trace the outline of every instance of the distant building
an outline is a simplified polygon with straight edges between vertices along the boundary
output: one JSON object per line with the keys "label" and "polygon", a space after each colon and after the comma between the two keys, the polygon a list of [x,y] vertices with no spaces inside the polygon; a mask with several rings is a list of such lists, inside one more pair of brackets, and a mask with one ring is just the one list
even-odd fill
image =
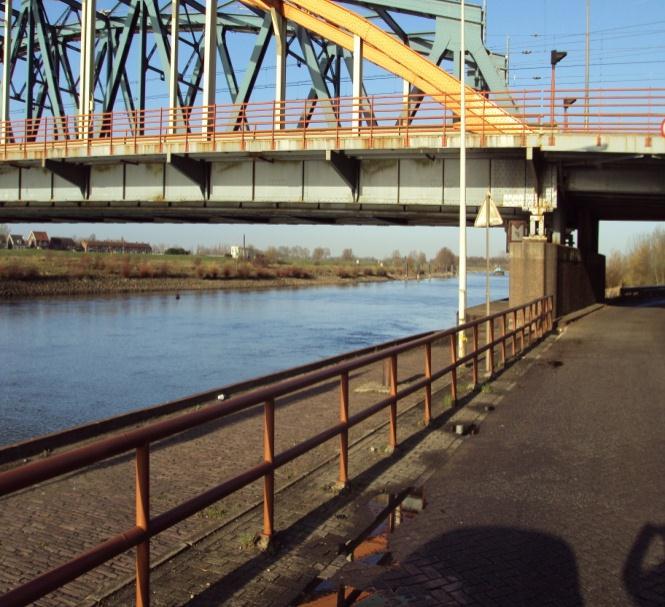
{"label": "distant building", "polygon": [[131,254],[148,254],[152,253],[152,249],[150,245],[146,243],[135,243],[123,241],[97,240],[84,240],[81,244],[85,253],[108,253]]}
{"label": "distant building", "polygon": [[47,233],[40,231],[31,231],[28,237],[27,244],[27,248],[45,249],[49,248],[49,238]]}
{"label": "distant building", "polygon": [[230,248],[230,254],[233,259],[252,260],[256,257],[256,251],[252,245],[248,246],[232,245]]}
{"label": "distant building", "polygon": [[63,237],[50,237],[50,249],[56,250],[67,251],[75,251],[78,247],[77,243],[71,238]]}
{"label": "distant building", "polygon": [[13,234],[8,236],[7,243],[7,249],[21,249],[26,248],[26,244],[24,239],[22,235],[17,235]]}

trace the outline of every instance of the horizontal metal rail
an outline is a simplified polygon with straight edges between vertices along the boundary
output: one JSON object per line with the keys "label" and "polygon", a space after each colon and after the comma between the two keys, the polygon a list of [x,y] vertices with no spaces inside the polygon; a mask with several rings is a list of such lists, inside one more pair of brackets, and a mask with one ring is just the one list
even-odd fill
{"label": "horizontal metal rail", "polygon": [[620,292],[620,297],[625,298],[646,298],[661,297],[665,296],[665,285],[651,285],[647,286],[633,286],[621,287]]}
{"label": "horizontal metal rail", "polygon": [[[325,137],[338,139],[353,136],[368,138],[372,143],[386,137],[402,136],[407,143],[410,136],[425,133],[441,136],[443,146],[447,135],[460,132],[458,116],[448,108],[460,106],[455,94],[435,98],[421,94],[386,94],[371,96],[260,102],[222,105],[148,109],[83,115],[53,116],[0,122],[0,158],[16,158],[17,153],[54,152],[80,154],[95,146],[118,146],[155,144],[159,149],[175,143],[182,145],[236,141],[243,145],[251,141],[269,139],[275,147],[280,139],[301,137],[305,148],[308,140]],[[517,120],[501,129],[502,134],[521,136],[536,133],[555,135],[559,133],[630,134],[653,137],[660,133],[665,115],[665,89],[608,89],[588,91],[568,89],[555,91],[494,91],[467,102],[467,130],[479,136],[481,146],[487,136],[498,134],[488,128],[483,116],[497,106],[507,109]]]}
{"label": "horizontal metal rail", "polygon": [[[136,579],[136,605],[149,605],[149,568],[150,538],[261,478],[264,482],[264,511],[263,534],[268,540],[274,533],[274,471],[331,439],[340,437],[340,460],[338,481],[342,486],[348,484],[348,433],[350,429],[379,412],[389,408],[389,447],[397,447],[397,405],[405,397],[424,389],[424,420],[426,424],[431,420],[432,384],[449,373],[452,402],[457,402],[457,370],[468,363],[473,364],[473,384],[477,386],[479,358],[483,353],[491,359],[492,369],[498,352],[499,364],[506,365],[510,345],[512,358],[544,336],[553,327],[553,298],[549,296],[447,330],[433,332],[296,376],[272,383],[233,397],[227,401],[103,439],[0,474],[0,498],[7,495],[134,450],[136,454],[136,525],[110,538],[71,560],[54,568],[15,588],[0,598],[3,607],[27,605],[132,548],[137,546]],[[264,454],[262,463],[156,516],[150,516],[149,484],[150,446],[158,441],[260,404],[264,404]],[[340,388],[340,421],[321,432],[279,453],[275,453],[275,435],[274,416],[276,399],[311,387],[331,378],[338,378]],[[349,373],[381,361],[387,361],[390,369],[390,395],[349,417]],[[397,373],[399,355],[422,348],[425,350],[424,377],[398,390]],[[438,370],[432,371],[432,344],[449,341],[451,362]],[[460,332],[471,333],[473,348],[464,356],[457,355],[457,341]],[[485,323],[489,328],[485,345],[479,346],[479,331]],[[500,326],[496,336],[495,324]]]}

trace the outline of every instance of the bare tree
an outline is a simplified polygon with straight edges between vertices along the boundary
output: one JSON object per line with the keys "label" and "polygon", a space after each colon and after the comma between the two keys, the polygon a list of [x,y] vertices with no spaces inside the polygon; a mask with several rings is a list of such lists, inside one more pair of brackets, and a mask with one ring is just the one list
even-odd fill
{"label": "bare tree", "polygon": [[312,258],[315,263],[319,263],[330,256],[330,248],[316,247],[312,253]]}

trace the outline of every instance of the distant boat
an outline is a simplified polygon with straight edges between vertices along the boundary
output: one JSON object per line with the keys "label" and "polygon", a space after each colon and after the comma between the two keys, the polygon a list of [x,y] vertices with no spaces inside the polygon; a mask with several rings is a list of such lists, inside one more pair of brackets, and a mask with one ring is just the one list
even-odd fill
{"label": "distant boat", "polygon": [[505,275],[505,271],[502,267],[498,266],[496,267],[495,267],[492,273],[493,275],[498,276],[503,276]]}

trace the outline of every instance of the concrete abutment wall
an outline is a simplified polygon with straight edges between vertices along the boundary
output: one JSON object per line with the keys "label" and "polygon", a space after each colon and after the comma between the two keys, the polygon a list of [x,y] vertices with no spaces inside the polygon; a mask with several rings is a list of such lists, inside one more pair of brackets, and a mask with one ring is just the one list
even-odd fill
{"label": "concrete abutment wall", "polygon": [[583,256],[580,250],[543,241],[526,239],[521,242],[511,244],[510,253],[510,306],[516,306],[548,294],[554,295],[555,316],[562,315],[603,300],[605,279],[605,257],[597,254],[588,254]]}

